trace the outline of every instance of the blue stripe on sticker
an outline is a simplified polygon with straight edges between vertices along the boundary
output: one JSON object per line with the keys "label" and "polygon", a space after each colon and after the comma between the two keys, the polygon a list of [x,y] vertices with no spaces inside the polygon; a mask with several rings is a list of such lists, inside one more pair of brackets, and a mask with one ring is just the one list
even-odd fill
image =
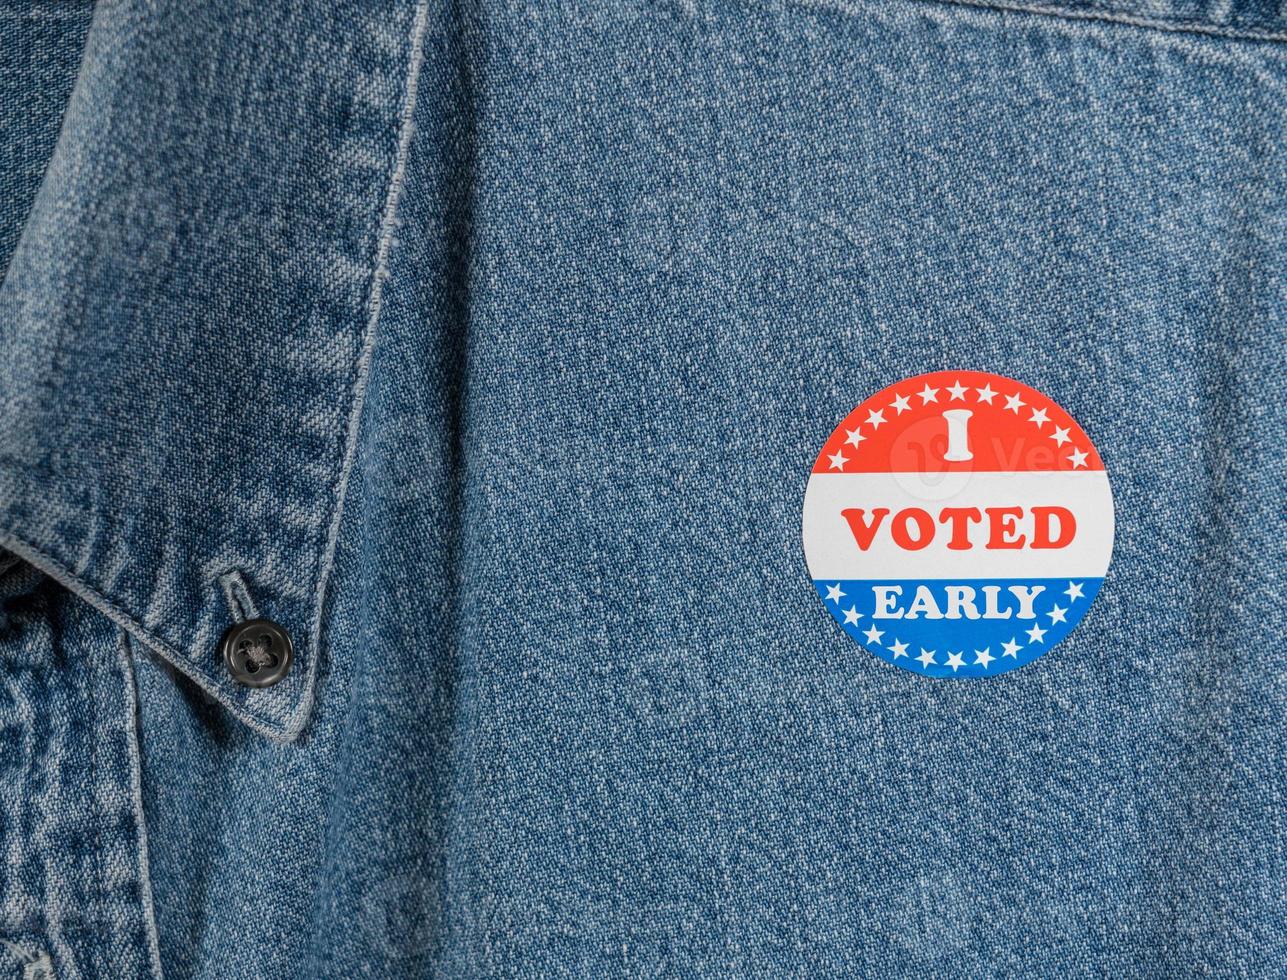
{"label": "blue stripe on sticker", "polygon": [[1040,579],[902,580],[814,579],[815,586],[825,605],[846,632],[878,657],[901,668],[932,677],[990,677],[1029,663],[1059,643],[1083,617],[1103,582],[1103,578]]}

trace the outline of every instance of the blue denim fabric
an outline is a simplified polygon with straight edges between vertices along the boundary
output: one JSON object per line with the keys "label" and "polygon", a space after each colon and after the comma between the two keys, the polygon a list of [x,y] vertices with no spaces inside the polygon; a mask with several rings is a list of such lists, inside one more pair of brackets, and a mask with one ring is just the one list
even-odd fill
{"label": "blue denim fabric", "polygon": [[[9,551],[0,652],[0,966],[72,977],[561,976],[1272,976],[1287,973],[1284,612],[1287,14],[1272,2],[748,2],[239,4],[120,1],[97,7],[59,135],[0,292],[0,545]],[[1018,671],[970,684],[937,683],[877,661],[845,636],[818,601],[800,550],[801,495],[821,440],[864,397],[907,375],[949,368],[985,370],[1031,383],[1074,414],[1104,457],[1117,508],[1115,558],[1091,613],[1057,649]],[[292,633],[297,660],[283,683],[255,691],[227,674],[216,647],[229,624],[261,615]]]}
{"label": "blue denim fabric", "polygon": [[59,975],[146,976],[159,967],[142,824],[144,818],[139,790],[140,766],[136,722],[136,693],[125,646],[118,631],[104,630],[100,616],[86,604],[64,601],[65,592],[28,565],[7,566],[0,581],[0,647],[3,651],[3,685],[0,689],[0,800],[4,803],[2,885],[3,930],[0,934],[0,976],[30,978],[43,961]]}

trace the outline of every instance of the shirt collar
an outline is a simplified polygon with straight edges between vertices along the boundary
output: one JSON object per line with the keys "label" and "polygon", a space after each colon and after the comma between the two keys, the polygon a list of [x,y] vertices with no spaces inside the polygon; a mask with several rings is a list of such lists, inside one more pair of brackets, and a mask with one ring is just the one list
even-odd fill
{"label": "shirt collar", "polygon": [[[323,634],[323,617],[379,293],[377,270],[388,247],[397,165],[406,148],[405,112],[416,14],[407,2],[355,5],[342,32],[286,3],[238,11],[232,4],[125,3],[98,6],[60,138],[0,295],[0,543],[63,583],[197,683],[241,720],[271,738],[292,739],[306,725]],[[254,690],[234,682],[218,657],[219,638],[244,610],[227,583],[237,580],[260,615],[280,623],[294,638],[295,666],[276,686]]]}

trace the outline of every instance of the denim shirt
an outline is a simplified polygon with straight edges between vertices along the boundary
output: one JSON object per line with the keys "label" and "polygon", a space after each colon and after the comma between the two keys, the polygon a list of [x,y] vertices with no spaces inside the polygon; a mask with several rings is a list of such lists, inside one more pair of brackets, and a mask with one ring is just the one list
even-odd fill
{"label": "denim shirt", "polygon": [[[805,976],[1274,976],[1287,972],[1284,596],[1287,296],[1287,10],[1271,0],[637,0],[312,3],[5,0],[0,12],[0,189],[0,791],[0,977]],[[1112,566],[1080,626],[1040,660],[992,679],[932,681],[869,656],[825,612],[804,565],[800,507],[818,446],[855,404],[898,379],[946,369],[1015,377],[1058,400],[1094,440],[1112,486],[1117,531]],[[241,684],[219,653],[225,630],[261,618],[281,625],[294,649],[288,672],[271,687]]]}

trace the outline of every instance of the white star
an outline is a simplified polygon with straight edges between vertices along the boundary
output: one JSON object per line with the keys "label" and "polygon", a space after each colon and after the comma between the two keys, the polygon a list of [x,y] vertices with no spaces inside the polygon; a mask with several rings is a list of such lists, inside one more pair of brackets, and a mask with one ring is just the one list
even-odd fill
{"label": "white star", "polygon": [[1011,640],[1003,645],[1003,655],[1017,659],[1017,654],[1021,646],[1013,636]]}
{"label": "white star", "polygon": [[990,388],[990,384],[986,383],[983,388],[976,389],[979,402],[985,402],[992,405],[992,400],[997,393]]}
{"label": "white star", "polygon": [[927,668],[931,665],[935,665],[936,664],[934,651],[928,651],[923,648],[921,650],[921,655],[915,659],[921,662],[923,667]]}
{"label": "white star", "polygon": [[850,609],[845,611],[844,616],[846,625],[856,625],[861,614],[857,612],[856,607],[852,605]]}
{"label": "white star", "polygon": [[1065,615],[1067,611],[1066,609],[1060,607],[1056,604],[1048,614],[1052,621],[1052,625],[1055,623],[1066,623]]}
{"label": "white star", "polygon": [[955,673],[964,663],[961,653],[954,653],[949,651],[946,665],[952,667]]}
{"label": "white star", "polygon": [[963,400],[967,389],[961,385],[958,379],[953,385],[948,387],[948,391],[951,395],[951,400]]}
{"label": "white star", "polygon": [[1017,414],[1019,410],[1025,403],[1019,398],[1019,394],[1017,393],[1011,396],[1006,396],[1006,409],[1013,411]]}
{"label": "white star", "polygon": [[1069,588],[1062,593],[1068,596],[1071,602],[1079,598],[1083,597],[1083,584],[1070,582]]}
{"label": "white star", "polygon": [[835,454],[828,456],[831,469],[838,469],[842,470],[847,460],[841,451],[837,451]]}
{"label": "white star", "polygon": [[983,650],[975,650],[976,660],[973,662],[977,665],[981,664],[986,670],[992,661],[997,658],[990,655],[990,647]]}
{"label": "white star", "polygon": [[840,599],[846,595],[841,589],[840,584],[836,583],[835,585],[827,587],[826,601],[833,601],[838,603]]}
{"label": "white star", "polygon": [[867,420],[868,424],[872,425],[873,429],[878,429],[880,425],[885,422],[882,411],[870,410]]}
{"label": "white star", "polygon": [[888,648],[893,651],[894,657],[895,659],[907,656],[907,644],[901,641],[897,640]]}
{"label": "white star", "polygon": [[877,644],[881,641],[884,632],[876,628],[874,625],[865,632],[865,636],[868,643]]}
{"label": "white star", "polygon": [[858,428],[853,430],[847,430],[847,436],[846,441],[848,444],[857,448],[860,442],[866,438],[860,431]]}
{"label": "white star", "polygon": [[896,395],[890,407],[896,410],[897,414],[900,415],[905,411],[910,410],[910,405],[908,396]]}
{"label": "white star", "polygon": [[1050,437],[1060,446],[1070,441],[1069,428],[1056,427]]}
{"label": "white star", "polygon": [[1087,453],[1079,450],[1074,449],[1072,453],[1066,458],[1070,460],[1074,469],[1086,466]]}
{"label": "white star", "polygon": [[1037,625],[1035,625],[1027,631],[1031,643],[1032,642],[1043,642],[1046,631]]}
{"label": "white star", "polygon": [[1045,409],[1034,409],[1031,417],[1029,421],[1036,423],[1039,429],[1049,420]]}
{"label": "white star", "polygon": [[922,400],[922,405],[937,401],[938,388],[931,388],[927,382],[925,386],[921,391],[917,393]]}

